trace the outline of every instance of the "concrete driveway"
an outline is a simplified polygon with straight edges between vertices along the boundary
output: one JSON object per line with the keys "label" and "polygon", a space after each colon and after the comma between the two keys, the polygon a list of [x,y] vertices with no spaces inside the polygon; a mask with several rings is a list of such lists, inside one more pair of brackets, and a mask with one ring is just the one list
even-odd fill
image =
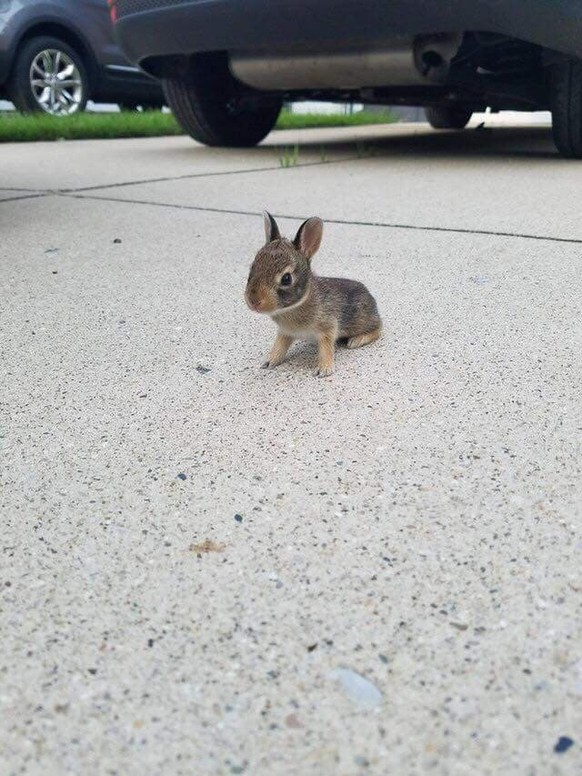
{"label": "concrete driveway", "polygon": [[[208,150],[184,138],[0,146],[1,323],[0,330],[2,553],[0,563],[0,770],[1,774],[342,776],[395,774],[568,776],[582,772],[582,365],[582,166],[556,157],[547,128],[475,130],[449,135],[403,126],[275,133],[258,150]],[[277,371],[258,369],[275,333],[271,321],[247,311],[242,296],[250,261],[263,240],[260,210],[268,207],[290,235],[307,215],[320,215],[328,223],[316,270],[359,278],[374,292],[386,325],[382,341],[357,351],[339,350],[334,377],[314,378],[314,346],[298,344]],[[292,158],[298,143],[298,165],[282,168],[279,160]]]}

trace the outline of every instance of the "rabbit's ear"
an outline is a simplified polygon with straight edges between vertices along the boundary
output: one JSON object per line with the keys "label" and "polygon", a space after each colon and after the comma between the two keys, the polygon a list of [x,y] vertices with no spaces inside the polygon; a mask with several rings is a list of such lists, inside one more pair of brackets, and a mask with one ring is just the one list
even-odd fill
{"label": "rabbit's ear", "polygon": [[308,261],[316,253],[320,246],[323,234],[323,221],[317,217],[312,217],[307,220],[301,225],[293,242],[295,246],[304,256]]}
{"label": "rabbit's ear", "polygon": [[263,215],[265,232],[266,240],[267,244],[274,240],[278,239],[281,237],[278,226],[275,220],[271,214],[266,211],[263,211]]}

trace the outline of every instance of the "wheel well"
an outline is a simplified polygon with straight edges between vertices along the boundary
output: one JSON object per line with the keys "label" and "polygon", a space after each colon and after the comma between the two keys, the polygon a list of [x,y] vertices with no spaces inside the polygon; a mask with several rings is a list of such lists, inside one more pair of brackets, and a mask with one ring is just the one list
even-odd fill
{"label": "wheel well", "polygon": [[61,23],[49,22],[42,22],[31,27],[23,34],[18,43],[17,50],[21,48],[23,44],[32,39],[43,36],[52,36],[65,42],[79,53],[82,58],[89,78],[90,91],[93,91],[97,82],[97,65],[92,51],[88,44],[83,40],[82,36]]}

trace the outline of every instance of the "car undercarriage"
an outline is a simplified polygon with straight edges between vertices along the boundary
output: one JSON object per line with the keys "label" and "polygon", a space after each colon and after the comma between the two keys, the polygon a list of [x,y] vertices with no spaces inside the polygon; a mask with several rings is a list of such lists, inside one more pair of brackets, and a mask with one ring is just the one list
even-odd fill
{"label": "car undercarriage", "polygon": [[[340,8],[303,1],[294,5],[288,0],[277,4],[278,11],[286,14],[287,35],[275,24],[274,7],[256,0],[246,3],[223,0],[209,4],[176,0],[111,0],[115,3],[118,35],[128,54],[151,74],[162,79],[169,104],[180,122],[195,139],[210,145],[256,145],[272,128],[283,103],[310,100],[386,105],[425,106],[430,123],[438,129],[462,129],[476,110],[552,111],[555,143],[564,156],[582,158],[582,35],[576,35],[579,14],[573,0],[558,0],[552,17],[547,5],[535,0],[525,9],[513,0],[501,2],[403,3],[383,4],[374,0],[358,5],[352,0],[341,4],[354,10],[354,19],[339,18]],[[486,28],[439,31],[438,23],[452,25],[455,12],[458,21],[482,21]],[[523,27],[524,37],[508,34]]]}

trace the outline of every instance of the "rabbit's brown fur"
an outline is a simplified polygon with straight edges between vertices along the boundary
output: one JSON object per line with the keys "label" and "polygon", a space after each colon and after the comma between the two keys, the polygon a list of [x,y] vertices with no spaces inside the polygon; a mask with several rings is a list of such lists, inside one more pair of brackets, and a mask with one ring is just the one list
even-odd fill
{"label": "rabbit's brown fur", "polygon": [[293,241],[281,237],[276,222],[270,214],[264,213],[267,243],[257,254],[251,268],[245,293],[247,303],[253,310],[269,314],[278,327],[278,335],[264,367],[275,367],[284,360],[288,350],[295,339],[316,339],[319,347],[319,360],[316,375],[325,376],[333,372],[335,342],[339,339],[347,340],[347,347],[356,348],[374,341],[381,335],[382,324],[374,298],[362,283],[348,279],[319,277],[312,273],[310,263],[321,242],[323,223],[319,218],[311,218],[303,223]]}

